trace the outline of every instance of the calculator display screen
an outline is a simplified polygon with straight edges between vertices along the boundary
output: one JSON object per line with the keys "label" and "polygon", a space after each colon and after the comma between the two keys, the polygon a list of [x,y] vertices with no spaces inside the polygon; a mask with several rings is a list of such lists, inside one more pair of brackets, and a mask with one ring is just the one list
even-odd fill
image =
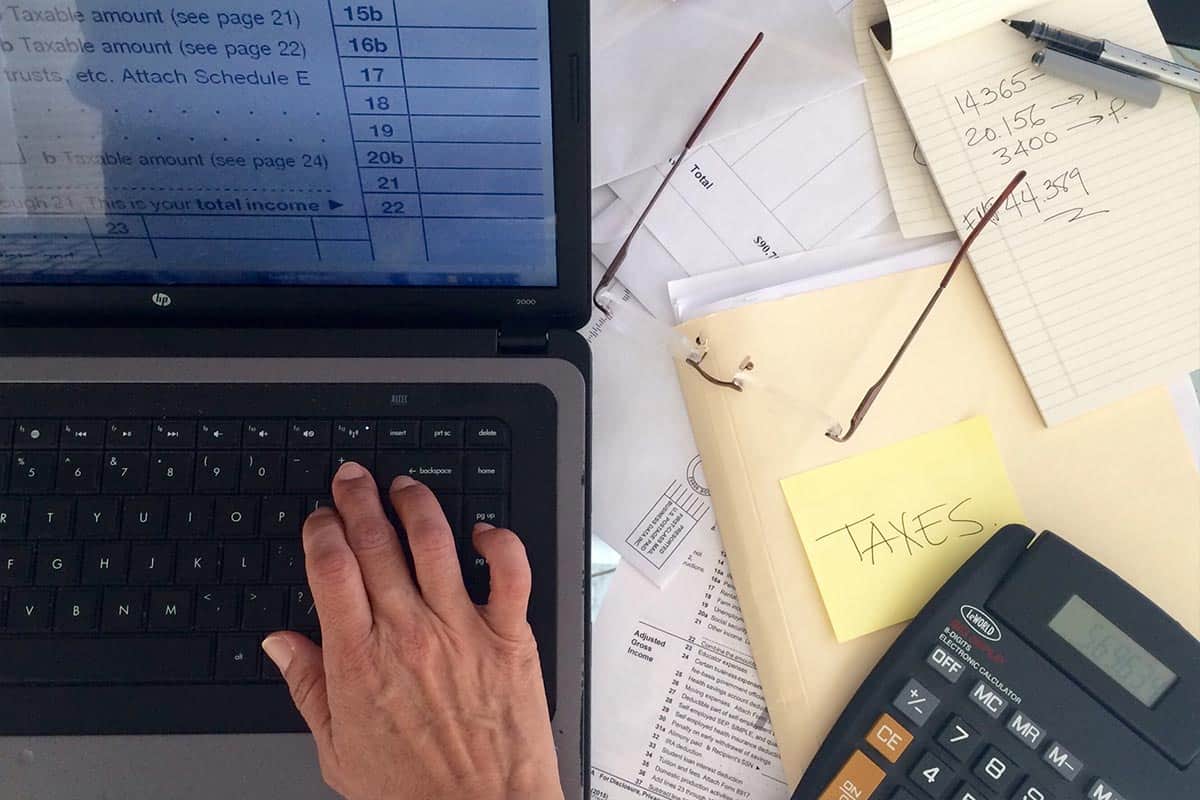
{"label": "calculator display screen", "polygon": [[1153,706],[1177,680],[1177,675],[1079,596],[1072,596],[1050,622],[1050,628],[1147,707]]}

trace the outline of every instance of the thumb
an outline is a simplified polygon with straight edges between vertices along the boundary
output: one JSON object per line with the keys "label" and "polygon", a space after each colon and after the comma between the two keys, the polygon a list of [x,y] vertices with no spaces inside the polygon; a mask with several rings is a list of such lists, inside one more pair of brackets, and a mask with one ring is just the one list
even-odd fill
{"label": "thumb", "polygon": [[282,673],[288,685],[292,699],[322,749],[329,744],[331,713],[328,703],[325,674],[321,649],[305,636],[292,632],[280,632],[269,635],[262,643],[262,648]]}

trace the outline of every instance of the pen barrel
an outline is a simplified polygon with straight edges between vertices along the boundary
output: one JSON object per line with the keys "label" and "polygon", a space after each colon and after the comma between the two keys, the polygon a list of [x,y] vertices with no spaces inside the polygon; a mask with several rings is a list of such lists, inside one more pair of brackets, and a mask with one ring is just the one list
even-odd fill
{"label": "pen barrel", "polygon": [[1168,60],[1159,58],[1142,52],[1110,43],[1106,43],[1098,61],[1103,65],[1135,75],[1157,80],[1172,86],[1200,94],[1200,70]]}
{"label": "pen barrel", "polygon": [[1043,42],[1051,48],[1079,57],[1095,60],[1099,60],[1105,49],[1105,41],[1092,38],[1063,29],[1053,27],[1040,22],[1035,22],[1029,36],[1035,40]]}

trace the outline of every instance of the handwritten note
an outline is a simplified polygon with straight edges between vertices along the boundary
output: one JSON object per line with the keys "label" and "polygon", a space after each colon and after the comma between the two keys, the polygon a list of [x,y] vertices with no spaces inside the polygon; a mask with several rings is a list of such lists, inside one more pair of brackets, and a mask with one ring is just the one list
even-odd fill
{"label": "handwritten note", "polygon": [[[1060,80],[1039,70],[1030,60],[1038,47],[997,20],[988,26],[909,56],[895,35],[896,50],[883,61],[958,231],[964,237],[979,223],[983,210],[1020,169],[1029,174],[973,249],[970,258],[1045,422],[1052,426],[1154,386],[1165,384],[1200,365],[1200,191],[1200,123],[1187,93],[1167,90],[1155,108],[1146,108]],[[1145,0],[1058,0],[1037,9],[1037,17],[1164,57],[1168,49]]]}
{"label": "handwritten note", "polygon": [[844,642],[914,617],[944,582],[1000,527],[1025,521],[986,419],[981,417],[783,480],[781,484],[838,640]]}

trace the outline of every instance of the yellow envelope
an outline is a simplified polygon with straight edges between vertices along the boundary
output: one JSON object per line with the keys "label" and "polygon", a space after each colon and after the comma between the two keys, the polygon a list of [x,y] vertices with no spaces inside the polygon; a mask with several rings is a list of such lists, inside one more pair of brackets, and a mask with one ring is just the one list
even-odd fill
{"label": "yellow envelope", "polygon": [[979,417],[890,446],[785,479],[780,482],[839,643],[912,619],[947,579],[1002,526],[1025,522],[986,418]]}

